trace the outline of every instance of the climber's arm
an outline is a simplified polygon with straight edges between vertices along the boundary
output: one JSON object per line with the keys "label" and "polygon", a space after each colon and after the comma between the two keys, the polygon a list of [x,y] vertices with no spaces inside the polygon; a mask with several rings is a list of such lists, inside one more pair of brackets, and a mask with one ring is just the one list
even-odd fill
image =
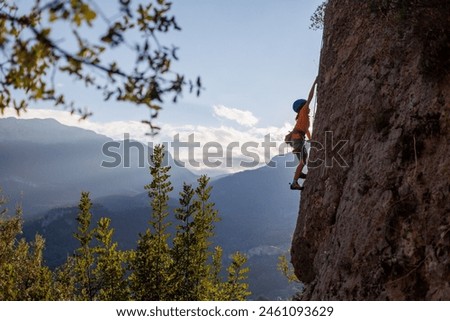
{"label": "climber's arm", "polygon": [[315,85],[317,84],[317,80],[318,78],[317,76],[310,90],[309,95],[307,101],[306,105],[307,103],[308,105],[311,101],[314,95]]}

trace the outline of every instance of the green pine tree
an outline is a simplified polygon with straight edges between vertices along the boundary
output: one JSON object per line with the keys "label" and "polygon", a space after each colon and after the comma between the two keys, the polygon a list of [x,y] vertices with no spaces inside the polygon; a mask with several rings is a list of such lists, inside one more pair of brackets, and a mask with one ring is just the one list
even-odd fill
{"label": "green pine tree", "polygon": [[75,296],[77,300],[89,300],[91,301],[95,299],[98,288],[93,272],[95,265],[94,249],[91,245],[95,231],[90,227],[92,215],[90,211],[92,203],[88,192],[82,192],[79,207],[79,212],[76,219],[78,223],[78,228],[74,236],[79,242],[80,246],[75,252],[73,265],[72,267],[72,262],[69,262],[68,268],[73,268],[74,277],[73,280],[74,282]]}
{"label": "green pine tree", "polygon": [[136,251],[132,254],[131,265],[132,273],[130,277],[131,288],[135,300],[168,300],[172,298],[171,278],[173,274],[169,269],[173,265],[168,240],[170,236],[166,231],[170,224],[166,222],[168,214],[168,204],[169,194],[173,189],[169,180],[169,174],[170,166],[164,166],[164,147],[160,145],[156,145],[151,158],[152,164],[150,171],[152,178],[152,182],[145,187],[151,200],[152,213],[152,217],[150,221],[150,226],[145,233],[140,235]]}
{"label": "green pine tree", "polygon": [[226,300],[225,285],[226,283],[222,282],[221,274],[223,266],[222,263],[223,251],[220,246],[216,246],[212,254],[211,259],[211,263],[208,267],[208,274],[202,281],[203,287],[203,291],[200,295],[199,300],[218,301],[222,301]]}
{"label": "green pine tree", "polygon": [[214,235],[214,231],[215,223],[219,221],[217,211],[214,207],[214,203],[210,202],[211,192],[212,188],[209,184],[209,177],[203,175],[197,180],[198,185],[195,191],[196,196],[195,205],[196,210],[194,220],[194,243],[193,268],[196,272],[196,276],[194,280],[194,300],[206,299],[207,300],[213,300],[215,297],[204,297],[204,293],[208,292],[207,288],[212,285],[208,281],[210,273],[214,273],[214,265],[210,265],[214,262],[213,257],[213,253],[210,251],[211,239]]}
{"label": "green pine tree", "polygon": [[245,281],[248,277],[249,268],[243,266],[247,261],[247,257],[238,252],[237,252],[232,255],[232,261],[230,265],[227,269],[228,273],[228,279],[225,290],[226,296],[225,300],[230,301],[244,301],[252,293],[248,291],[248,285]]}
{"label": "green pine tree", "polygon": [[181,221],[175,238],[173,251],[175,276],[174,281],[176,292],[175,300],[243,300],[251,293],[247,291],[248,285],[244,282],[247,277],[248,269],[243,267],[246,261],[245,257],[238,253],[234,254],[232,264],[228,270],[229,278],[224,282],[221,277],[223,251],[219,246],[215,247],[214,251],[211,251],[211,239],[214,235],[215,224],[218,220],[218,213],[210,199],[212,188],[209,184],[209,178],[205,174],[198,179],[198,185],[194,192],[191,186],[185,184],[183,190],[180,194],[180,206],[175,217]]}
{"label": "green pine tree", "polygon": [[290,283],[293,282],[300,283],[300,282],[296,276],[294,270],[287,257],[287,253],[278,257],[278,262],[277,267]]}
{"label": "green pine tree", "polygon": [[28,300],[50,300],[54,297],[52,289],[53,285],[51,272],[43,263],[43,250],[45,246],[44,240],[40,235],[36,235],[34,241],[29,243],[23,238],[19,239],[23,225],[21,208],[17,209],[15,215],[10,218],[7,214],[7,209],[2,207],[6,204],[6,199],[0,195],[0,300],[15,300],[19,301]]}
{"label": "green pine tree", "polygon": [[98,300],[117,301],[127,300],[129,297],[129,289],[126,280],[126,267],[125,263],[127,259],[127,252],[117,250],[118,244],[112,240],[114,229],[110,227],[111,220],[108,218],[101,218],[98,223],[95,233],[95,237],[99,244],[95,249],[96,259],[96,265],[92,273],[93,274],[98,286],[98,292],[95,298]]}
{"label": "green pine tree", "polygon": [[129,291],[126,278],[126,269],[127,253],[117,249],[118,245],[112,238],[114,231],[110,226],[110,219],[101,217],[96,227],[91,228],[91,222],[92,216],[91,211],[92,203],[88,192],[82,192],[79,207],[79,212],[77,217],[78,227],[74,237],[78,240],[80,245],[73,255],[69,257],[64,265],[55,271],[55,277],[54,292],[57,299],[64,300],[127,300],[129,297]]}
{"label": "green pine tree", "polygon": [[63,265],[58,267],[54,272],[54,288],[53,286],[54,294],[54,300],[69,301],[79,300],[78,291],[76,287],[75,263],[76,261],[74,256],[68,256],[66,261]]}
{"label": "green pine tree", "polygon": [[173,273],[172,281],[174,290],[173,295],[173,300],[192,300],[192,291],[195,284],[196,272],[193,268],[193,264],[192,256],[195,255],[194,251],[193,218],[196,208],[193,202],[194,193],[195,193],[191,185],[185,184],[184,183],[182,192],[180,192],[180,208],[176,209],[176,213],[175,217],[181,222],[177,227],[177,232],[174,238],[172,251],[173,265],[172,267]]}

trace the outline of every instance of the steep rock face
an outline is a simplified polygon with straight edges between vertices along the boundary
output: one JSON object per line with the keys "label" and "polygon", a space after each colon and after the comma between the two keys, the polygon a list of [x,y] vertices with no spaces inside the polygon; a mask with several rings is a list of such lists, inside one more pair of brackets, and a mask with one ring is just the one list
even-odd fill
{"label": "steep rock face", "polygon": [[378,1],[329,0],[326,12],[318,91],[318,108],[315,118],[313,139],[324,146],[313,146],[308,176],[302,196],[299,217],[293,239],[291,253],[296,275],[307,286],[300,299],[327,300],[361,300],[450,299],[450,160],[450,77],[449,73],[450,19],[449,0]]}

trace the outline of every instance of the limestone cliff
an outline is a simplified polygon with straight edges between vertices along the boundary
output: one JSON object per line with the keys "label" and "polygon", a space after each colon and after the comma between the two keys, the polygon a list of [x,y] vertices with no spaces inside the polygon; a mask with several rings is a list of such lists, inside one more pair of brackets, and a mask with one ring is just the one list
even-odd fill
{"label": "limestone cliff", "polygon": [[[299,216],[293,240],[291,253],[296,275],[307,286],[300,299],[327,300],[361,300],[450,299],[450,114],[450,1],[446,0],[329,0],[326,11],[318,90],[318,106],[315,118],[313,139],[324,146],[312,149],[311,158],[317,167],[310,168],[302,195]],[[331,148],[341,140],[348,142],[339,150]],[[338,161],[341,156],[348,166]],[[334,155],[333,166],[329,166]]]}

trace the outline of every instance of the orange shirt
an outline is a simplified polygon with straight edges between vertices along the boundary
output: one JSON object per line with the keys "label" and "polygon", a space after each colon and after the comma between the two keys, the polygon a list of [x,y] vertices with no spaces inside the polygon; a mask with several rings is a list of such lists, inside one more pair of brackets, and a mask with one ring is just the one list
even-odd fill
{"label": "orange shirt", "polygon": [[[293,128],[297,131],[300,131],[304,133],[310,138],[309,131],[309,124],[310,126],[309,119],[309,114],[310,110],[309,105],[304,105],[301,109],[298,116],[295,127]],[[294,131],[293,135],[292,136],[293,139],[298,139],[303,137],[298,133]]]}

